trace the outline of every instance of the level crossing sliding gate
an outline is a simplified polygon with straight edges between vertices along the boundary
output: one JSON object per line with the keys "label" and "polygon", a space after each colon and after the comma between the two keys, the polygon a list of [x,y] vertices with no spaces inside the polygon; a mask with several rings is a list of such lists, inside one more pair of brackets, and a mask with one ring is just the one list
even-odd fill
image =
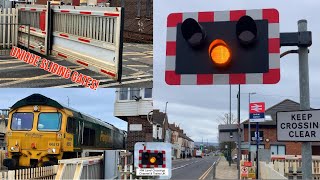
{"label": "level crossing sliding gate", "polygon": [[76,6],[67,6],[51,5],[49,3],[46,5],[17,5],[18,15],[18,24],[26,24],[19,26],[18,37],[18,44],[44,56],[54,56],[58,58],[63,59],[82,66],[93,71],[100,73],[120,82],[122,71],[122,60],[123,42],[122,38],[124,15],[124,9],[120,7],[98,7]]}

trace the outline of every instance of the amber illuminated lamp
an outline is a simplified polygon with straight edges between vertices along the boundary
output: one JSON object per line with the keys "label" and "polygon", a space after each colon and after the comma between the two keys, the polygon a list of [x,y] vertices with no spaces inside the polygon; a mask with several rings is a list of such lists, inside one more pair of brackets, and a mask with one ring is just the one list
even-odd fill
{"label": "amber illuminated lamp", "polygon": [[214,64],[221,67],[227,66],[230,62],[231,60],[231,51],[227,44],[222,40],[221,39],[217,39],[212,42],[211,43],[208,50],[209,50],[209,55]]}
{"label": "amber illuminated lamp", "polygon": [[156,157],[151,157],[149,160],[151,164],[152,162],[152,164],[156,162]]}

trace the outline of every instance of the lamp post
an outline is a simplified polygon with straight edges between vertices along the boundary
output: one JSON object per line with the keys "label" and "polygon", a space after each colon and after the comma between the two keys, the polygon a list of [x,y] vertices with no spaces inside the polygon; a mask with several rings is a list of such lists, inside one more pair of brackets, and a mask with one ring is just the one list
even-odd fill
{"label": "lamp post", "polygon": [[[249,108],[249,112],[248,125],[248,149],[249,153],[248,156],[248,160],[251,161],[251,150],[250,152],[251,148],[251,130],[250,115],[250,110]],[[249,100],[249,102],[248,107],[250,108],[251,99],[251,95],[255,95],[257,93],[255,92],[249,92],[248,94]]]}

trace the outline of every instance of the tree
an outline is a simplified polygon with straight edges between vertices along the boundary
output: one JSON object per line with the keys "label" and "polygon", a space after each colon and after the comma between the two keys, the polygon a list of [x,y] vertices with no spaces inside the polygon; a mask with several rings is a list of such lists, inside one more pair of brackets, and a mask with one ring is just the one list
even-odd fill
{"label": "tree", "polygon": [[[230,116],[229,113],[225,113],[222,115],[218,116],[217,121],[218,119],[219,124],[230,124],[229,121],[230,123],[229,116]],[[231,114],[231,124],[236,124],[237,122],[237,118],[232,112]]]}

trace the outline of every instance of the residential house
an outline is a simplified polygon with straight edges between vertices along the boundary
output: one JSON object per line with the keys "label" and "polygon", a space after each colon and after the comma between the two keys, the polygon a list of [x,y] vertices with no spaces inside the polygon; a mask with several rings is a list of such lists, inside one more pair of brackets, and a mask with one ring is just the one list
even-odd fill
{"label": "residential house", "polygon": [[[178,156],[178,151],[181,151],[181,147],[178,142],[179,133],[178,128],[175,124],[169,124],[169,128],[171,131],[171,136],[172,152],[172,156],[175,160]],[[180,158],[180,155],[179,156]]]}
{"label": "residential house", "polygon": [[172,155],[174,159],[176,158],[180,159],[179,158],[187,157],[188,155],[192,156],[193,155],[194,147],[194,141],[187,136],[180,127],[179,127],[174,124],[169,124],[169,128],[171,129],[172,133],[171,137],[172,149]]}
{"label": "residential house", "polygon": [[171,133],[169,130],[167,115],[164,113],[153,109],[152,96],[152,88],[118,88],[116,91],[116,98],[114,112],[114,116],[115,116],[127,122],[128,122],[127,145],[127,150],[133,151],[136,142],[170,142],[171,136],[170,138]]}
{"label": "residential house", "polygon": [[[259,130],[260,142],[259,148],[270,149],[272,155],[301,155],[301,148],[302,142],[296,142],[292,141],[288,142],[281,142],[277,141],[277,124],[276,113],[279,111],[298,111],[300,108],[300,104],[292,100],[286,99],[276,104],[269,108],[265,110],[265,115],[270,115],[272,120],[259,123]],[[256,144],[255,137],[256,123],[250,123],[251,133],[250,131],[251,143],[251,151],[256,151]],[[320,155],[320,142],[312,142],[312,151],[313,155]],[[243,133],[245,142],[248,142],[248,119],[242,123],[244,125],[244,129]],[[248,150],[244,150],[241,154],[248,154]]]}

